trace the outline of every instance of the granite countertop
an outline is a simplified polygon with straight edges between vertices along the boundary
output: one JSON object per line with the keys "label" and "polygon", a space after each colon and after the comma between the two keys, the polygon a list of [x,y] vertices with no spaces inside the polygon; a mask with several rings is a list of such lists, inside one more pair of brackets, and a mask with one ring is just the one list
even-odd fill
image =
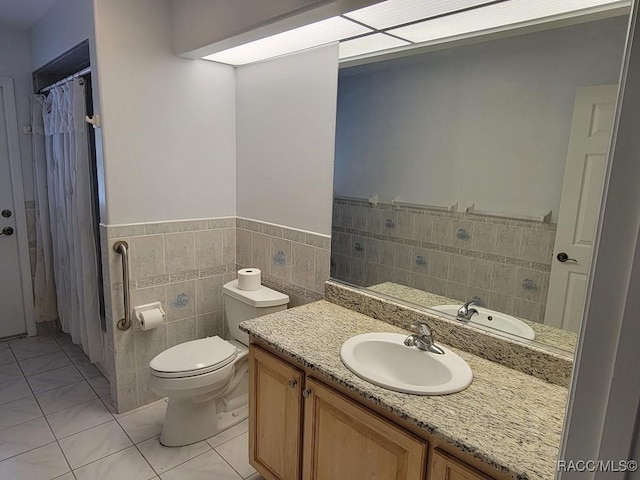
{"label": "granite countertop", "polygon": [[421,396],[399,393],[376,386],[361,379],[347,369],[340,360],[340,349],[344,341],[355,335],[372,332],[406,333],[405,330],[325,301],[320,301],[243,322],[240,328],[301,364],[348,389],[367,401],[373,403],[515,479],[554,479],[568,389],[544,381],[454,348],[449,347],[467,361],[474,373],[474,380],[468,388],[456,394],[439,396]]}
{"label": "granite countertop", "polygon": [[[398,284],[391,282],[386,282],[365,288],[369,290],[386,295],[427,308],[439,305],[461,304],[460,301],[432,293]],[[577,342],[577,334],[572,332],[526,319],[520,317],[520,320],[527,324],[534,330],[536,337],[536,342],[575,354]]]}

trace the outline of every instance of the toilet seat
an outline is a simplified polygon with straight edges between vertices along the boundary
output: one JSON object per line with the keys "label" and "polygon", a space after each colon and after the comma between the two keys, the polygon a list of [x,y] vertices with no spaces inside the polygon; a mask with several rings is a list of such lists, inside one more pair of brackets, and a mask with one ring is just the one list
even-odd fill
{"label": "toilet seat", "polygon": [[182,343],[170,348],[156,356],[149,364],[152,375],[161,378],[182,378],[202,375],[219,370],[233,362],[239,353],[237,347],[217,336]]}

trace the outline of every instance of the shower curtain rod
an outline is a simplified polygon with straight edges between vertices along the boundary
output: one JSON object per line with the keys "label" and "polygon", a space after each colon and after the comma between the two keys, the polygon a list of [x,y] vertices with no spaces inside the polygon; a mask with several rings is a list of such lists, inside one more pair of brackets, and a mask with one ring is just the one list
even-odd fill
{"label": "shower curtain rod", "polygon": [[73,79],[84,75],[91,72],[91,66],[81,70],[48,86],[44,87],[37,92],[40,93],[45,93],[55,87],[63,84]]}

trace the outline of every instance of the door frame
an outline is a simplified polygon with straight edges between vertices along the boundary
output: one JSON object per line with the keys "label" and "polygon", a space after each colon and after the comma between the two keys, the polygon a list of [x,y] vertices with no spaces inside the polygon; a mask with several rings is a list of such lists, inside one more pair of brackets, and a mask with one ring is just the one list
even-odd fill
{"label": "door frame", "polygon": [[9,162],[14,208],[18,254],[20,269],[20,278],[22,290],[22,299],[25,316],[25,325],[28,336],[37,335],[36,323],[33,314],[33,293],[29,252],[24,195],[24,190],[19,142],[18,124],[13,81],[11,77],[0,76],[0,91],[2,95],[6,122]]}

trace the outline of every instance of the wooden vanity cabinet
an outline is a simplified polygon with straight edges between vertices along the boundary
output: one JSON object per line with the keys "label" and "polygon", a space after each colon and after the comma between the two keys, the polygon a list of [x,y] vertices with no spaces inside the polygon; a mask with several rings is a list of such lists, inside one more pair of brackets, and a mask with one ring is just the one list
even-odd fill
{"label": "wooden vanity cabinet", "polygon": [[436,480],[492,480],[490,477],[478,471],[448,454],[436,448],[432,452],[431,456],[429,478]]}
{"label": "wooden vanity cabinet", "polygon": [[249,460],[256,470],[268,480],[450,480],[492,480],[485,475],[437,448],[431,448],[428,469],[427,464],[428,442],[317,380],[308,376],[300,369],[251,343],[249,355]]}
{"label": "wooden vanity cabinet", "polygon": [[252,345],[249,351],[249,451],[250,462],[267,480],[300,480],[301,467],[302,397],[303,372],[287,363],[259,348]]}

